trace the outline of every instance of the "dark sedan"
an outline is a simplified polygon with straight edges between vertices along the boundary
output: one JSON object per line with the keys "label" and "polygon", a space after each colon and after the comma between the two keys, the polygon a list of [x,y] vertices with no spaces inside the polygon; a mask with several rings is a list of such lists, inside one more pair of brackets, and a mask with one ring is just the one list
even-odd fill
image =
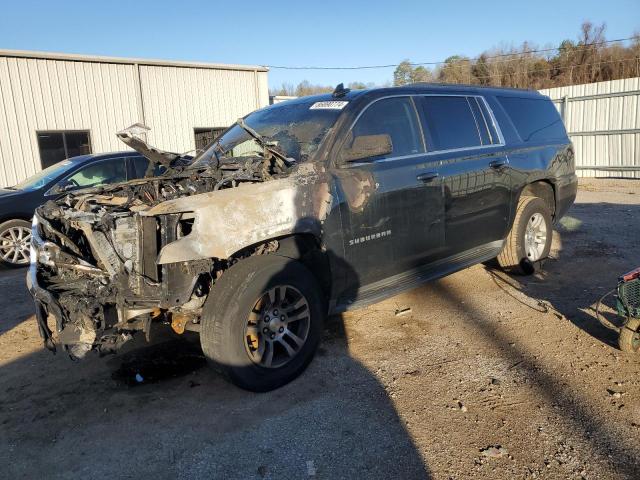
{"label": "dark sedan", "polygon": [[101,154],[93,154],[73,157],[53,165],[39,172],[16,185],[0,189],[0,265],[8,267],[19,267],[29,263],[31,220],[35,208],[48,200],[53,200],[71,191],[106,184],[117,183],[144,177],[149,161],[134,150]]}

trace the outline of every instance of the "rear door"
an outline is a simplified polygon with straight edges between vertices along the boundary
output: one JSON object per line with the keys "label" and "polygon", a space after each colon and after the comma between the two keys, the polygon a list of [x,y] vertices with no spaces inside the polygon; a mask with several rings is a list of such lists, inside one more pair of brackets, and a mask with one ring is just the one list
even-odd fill
{"label": "rear door", "polygon": [[[339,168],[335,171],[337,192],[344,236],[345,258],[354,274],[349,280],[351,291],[358,286],[365,286],[428,263],[442,249],[444,236],[442,192],[436,164],[427,158],[423,136],[414,100],[409,95],[375,100],[364,109],[348,133],[339,154]],[[357,160],[348,154],[357,145],[364,145],[373,150],[370,155],[362,154]],[[390,142],[390,151],[382,154],[374,152],[373,145],[385,139]]]}
{"label": "rear door", "polygon": [[421,95],[421,111],[429,155],[440,162],[439,172],[442,178],[444,196],[446,256],[458,255],[476,247],[493,245],[497,249],[507,233],[511,204],[511,182],[509,160],[504,151],[504,143],[500,132],[487,105],[481,96],[467,95]]}

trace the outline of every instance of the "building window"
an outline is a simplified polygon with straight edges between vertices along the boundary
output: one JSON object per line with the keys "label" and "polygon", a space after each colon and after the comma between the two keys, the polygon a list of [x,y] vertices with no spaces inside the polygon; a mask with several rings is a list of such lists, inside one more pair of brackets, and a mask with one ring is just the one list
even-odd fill
{"label": "building window", "polygon": [[41,165],[43,169],[68,158],[91,153],[90,136],[88,131],[59,131],[55,132],[37,132],[38,145],[40,153]]}
{"label": "building window", "polygon": [[210,143],[218,137],[226,128],[194,128],[195,142],[196,150],[203,150]]}

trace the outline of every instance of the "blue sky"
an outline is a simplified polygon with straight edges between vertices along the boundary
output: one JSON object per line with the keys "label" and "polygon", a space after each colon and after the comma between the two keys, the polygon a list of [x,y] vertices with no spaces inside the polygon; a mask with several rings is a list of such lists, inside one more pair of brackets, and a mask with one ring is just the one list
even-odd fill
{"label": "blue sky", "polygon": [[[397,63],[406,58],[416,61],[440,61],[453,54],[475,56],[487,49],[530,41],[541,47],[555,46],[565,38],[575,38],[583,20],[607,24],[607,39],[628,37],[640,30],[640,0],[498,1],[367,1],[225,1],[111,1],[107,2],[4,0],[0,10],[0,48],[118,56],[247,64],[348,66]],[[275,87],[285,82],[294,84],[304,79],[321,84],[333,84],[358,80],[379,84],[392,79],[392,69],[352,71],[286,71],[273,69],[269,74],[270,86]]]}

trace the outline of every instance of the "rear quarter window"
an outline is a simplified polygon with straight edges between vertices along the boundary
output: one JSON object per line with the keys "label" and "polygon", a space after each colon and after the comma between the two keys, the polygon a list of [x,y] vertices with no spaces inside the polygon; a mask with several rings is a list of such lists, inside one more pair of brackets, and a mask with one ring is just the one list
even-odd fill
{"label": "rear quarter window", "polygon": [[566,138],[566,131],[558,111],[550,100],[544,99],[523,98],[517,97],[498,97],[499,101],[510,118],[523,142],[529,142],[545,140],[558,140]]}

